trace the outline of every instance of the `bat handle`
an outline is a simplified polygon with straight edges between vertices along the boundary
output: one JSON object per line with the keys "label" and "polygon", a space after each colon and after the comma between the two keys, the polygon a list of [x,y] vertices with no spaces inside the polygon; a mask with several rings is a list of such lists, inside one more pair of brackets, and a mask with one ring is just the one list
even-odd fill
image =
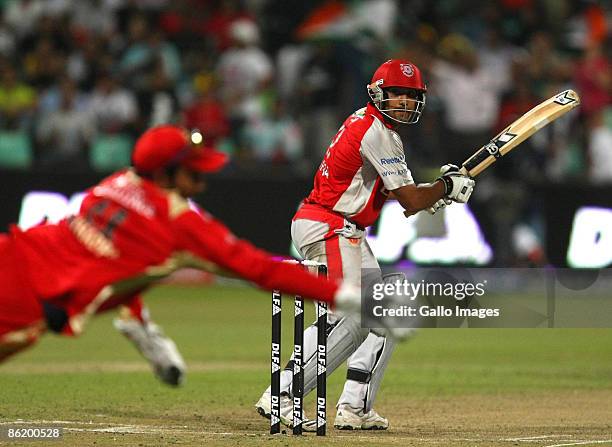
{"label": "bat handle", "polygon": [[463,175],[469,175],[467,169],[466,170],[465,166],[463,166],[459,169],[459,173],[461,173]]}

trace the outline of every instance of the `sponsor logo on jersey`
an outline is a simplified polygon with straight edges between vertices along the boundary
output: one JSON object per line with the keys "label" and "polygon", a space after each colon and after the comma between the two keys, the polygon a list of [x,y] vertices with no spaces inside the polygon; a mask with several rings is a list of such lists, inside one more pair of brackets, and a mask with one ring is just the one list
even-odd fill
{"label": "sponsor logo on jersey", "polygon": [[398,156],[394,157],[388,158],[382,158],[380,159],[380,163],[383,165],[390,164],[403,163],[405,159],[405,157],[403,156],[396,157]]}
{"label": "sponsor logo on jersey", "polygon": [[382,177],[386,177],[394,175],[404,176],[407,175],[408,171],[407,169],[400,169],[396,171],[386,171],[380,174],[381,176]]}

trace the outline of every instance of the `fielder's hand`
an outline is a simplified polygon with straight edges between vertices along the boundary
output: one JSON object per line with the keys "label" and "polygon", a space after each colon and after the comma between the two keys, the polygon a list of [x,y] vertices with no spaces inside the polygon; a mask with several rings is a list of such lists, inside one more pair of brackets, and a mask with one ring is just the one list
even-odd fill
{"label": "fielder's hand", "polygon": [[[361,288],[347,282],[343,281],[336,293],[334,297],[334,312],[341,317],[350,317],[357,321],[361,321]],[[390,326],[390,322],[383,318],[379,323],[383,324],[384,328],[372,328],[371,331],[381,336],[390,337],[397,341],[401,341],[406,339],[414,334],[414,328],[396,328]]]}
{"label": "fielder's hand", "polygon": [[441,176],[435,180],[442,180],[445,186],[445,198],[446,198],[459,203],[466,203],[472,194],[475,183],[473,179],[460,173],[458,166],[451,164],[446,164],[440,168]]}
{"label": "fielder's hand", "polygon": [[359,317],[361,308],[361,288],[347,282],[343,280],[334,297],[334,312],[341,316]]}

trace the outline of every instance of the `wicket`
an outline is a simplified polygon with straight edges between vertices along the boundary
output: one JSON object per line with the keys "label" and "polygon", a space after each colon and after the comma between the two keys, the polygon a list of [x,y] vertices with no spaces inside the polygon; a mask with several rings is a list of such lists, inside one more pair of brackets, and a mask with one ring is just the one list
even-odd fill
{"label": "wicket", "polygon": [[[304,328],[304,302],[302,297],[294,296],[294,336],[292,389],[293,401],[293,435],[302,435],[303,411],[304,373],[304,342],[303,338]],[[279,291],[272,291],[272,328],[271,351],[271,411],[270,434],[280,433],[280,380],[281,368],[280,364],[281,354],[281,317],[282,307],[281,300],[282,296]],[[323,302],[317,302],[316,306],[317,324],[317,349],[316,353],[317,371],[317,410],[316,414],[317,426],[317,436],[326,436],[326,370],[327,348],[327,304]],[[312,261],[298,261],[306,268],[316,268],[318,276],[327,277],[327,265]]]}

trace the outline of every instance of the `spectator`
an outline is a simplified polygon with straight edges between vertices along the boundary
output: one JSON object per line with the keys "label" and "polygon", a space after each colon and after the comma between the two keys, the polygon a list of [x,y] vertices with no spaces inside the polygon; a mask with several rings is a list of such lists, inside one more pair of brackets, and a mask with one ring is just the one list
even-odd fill
{"label": "spectator", "polygon": [[186,108],[183,113],[183,120],[186,127],[200,129],[213,145],[219,140],[229,136],[229,122],[225,113],[223,106],[217,97],[217,87],[218,83],[213,74],[201,74],[194,79],[195,88],[198,93],[197,99]]}
{"label": "spectator", "polygon": [[14,0],[5,6],[5,20],[8,26],[15,31],[16,37],[20,40],[34,33],[38,22],[44,11],[44,0]]}
{"label": "spectator", "polygon": [[200,34],[212,41],[217,52],[222,52],[228,49],[233,43],[234,38],[232,28],[235,22],[239,20],[251,19],[240,7],[238,0],[220,0],[219,4],[211,13],[209,19],[201,23],[199,27]]}
{"label": "spectator", "polygon": [[500,110],[496,126],[495,125],[496,130],[501,130],[507,126],[541,102],[541,98],[539,98],[533,94],[527,82],[523,79],[518,78],[515,84],[515,88],[504,98],[501,104]]}
{"label": "spectator", "polygon": [[146,17],[137,14],[130,22],[130,44],[121,59],[119,66],[120,70],[130,86],[138,91],[146,91],[149,74],[160,62],[164,72],[164,76],[173,82],[177,81],[181,74],[180,56],[173,44],[164,40],[162,33],[158,31],[150,31]]}
{"label": "spectator", "polygon": [[221,82],[221,90],[222,98],[226,108],[230,113],[230,118],[233,132],[240,133],[243,125],[248,121],[262,115],[264,111],[259,96],[269,84],[273,75],[273,67],[270,57],[258,46],[259,40],[259,31],[256,24],[250,20],[242,19],[232,23],[230,30],[233,45],[227,50],[221,54],[217,70],[218,75]]}
{"label": "spectator", "polygon": [[15,69],[9,64],[4,64],[0,69],[0,126],[4,128],[14,128],[18,127],[25,130],[28,126],[37,100],[37,92],[29,85],[21,81],[17,76]]}
{"label": "spectator", "polygon": [[500,30],[495,24],[491,24],[486,30],[484,42],[479,48],[481,64],[493,72],[493,76],[498,79],[500,84],[499,91],[505,91],[512,88],[512,69],[513,61],[517,58],[520,53],[519,49],[511,45],[503,40]]}
{"label": "spectator", "polygon": [[107,73],[103,73],[98,76],[95,89],[92,94],[90,104],[90,112],[94,119],[97,130],[106,133],[132,132],[139,115],[136,98],[131,91],[119,87],[115,78],[111,75]]}
{"label": "spectator", "polygon": [[472,154],[475,147],[478,147],[491,136],[499,111],[501,91],[503,87],[503,80],[496,78],[495,73],[480,63],[479,54],[468,39],[460,35],[449,35],[440,43],[440,51],[446,60],[437,60],[432,67],[432,73],[434,77],[435,88],[444,107],[446,126],[448,133],[447,141],[452,142],[452,146],[446,149],[452,151],[446,155],[448,160],[459,164]]}
{"label": "spectator", "polygon": [[176,122],[178,117],[178,102],[174,90],[174,86],[172,82],[168,77],[162,60],[160,58],[148,76],[146,82],[146,90],[139,92],[138,97],[138,102],[142,120],[142,125],[139,127],[153,127],[162,124],[168,124]]}
{"label": "spectator", "polygon": [[320,159],[337,130],[338,113],[337,106],[340,101],[342,68],[338,62],[334,47],[330,42],[321,42],[313,45],[310,53],[299,70],[299,79],[296,85],[296,92],[295,99],[290,99],[297,103],[305,133],[309,135],[308,158],[313,161],[313,165],[320,162]]}
{"label": "spectator", "polygon": [[127,33],[127,45],[119,63],[119,69],[122,75],[131,87],[139,87],[140,77],[150,66],[149,52],[147,46],[147,42],[150,33],[149,26],[146,16],[140,14],[136,14],[129,19]]}
{"label": "spectator", "polygon": [[117,28],[117,24],[113,6],[111,2],[100,0],[80,0],[71,5],[72,18],[71,22],[72,30],[74,34],[88,38],[95,35],[111,37]]}
{"label": "spectator", "polygon": [[58,111],[62,108],[62,102],[64,97],[69,90],[73,90],[73,107],[80,112],[86,113],[88,108],[88,95],[79,90],[74,80],[68,76],[63,76],[60,80],[41,94],[40,97],[37,111],[39,115],[45,115],[54,113]]}
{"label": "spectator", "polygon": [[71,53],[68,58],[66,68],[67,74],[78,83],[80,87],[86,91],[91,91],[94,87],[98,73],[110,71],[113,64],[113,58],[104,40],[95,36],[91,36],[80,46]]}
{"label": "spectator", "polygon": [[607,40],[598,40],[592,39],[588,44],[581,59],[577,63],[574,79],[576,86],[581,96],[581,110],[586,122],[586,138],[588,166],[587,171],[590,180],[595,183],[612,182],[612,158],[609,151],[612,146],[612,130],[610,124],[606,125],[605,117],[610,116],[612,109],[612,57],[612,33]]}
{"label": "spectator", "polygon": [[[503,97],[497,122],[495,128],[495,132],[500,131],[537,105],[542,100],[533,94],[524,78],[517,78],[515,84],[515,88],[508,94]],[[520,169],[516,170],[512,169],[514,164],[519,162],[514,158],[508,158],[506,163],[496,167],[499,174],[514,178],[519,174],[519,178],[531,178],[535,179],[540,178],[545,168],[547,154],[545,148],[539,147],[533,147],[532,140],[527,140],[522,144],[530,149],[523,150],[524,153],[520,160]]]}
{"label": "spectator", "polygon": [[39,88],[45,88],[51,86],[64,74],[66,61],[65,56],[56,49],[53,42],[48,36],[37,41],[36,46],[33,51],[26,55],[23,62],[25,76],[31,84]]}
{"label": "spectator", "polygon": [[74,36],[70,34],[70,29],[68,17],[43,15],[39,20],[35,31],[37,32],[20,41],[20,48],[28,53],[36,50],[41,41],[46,41],[46,46],[54,51],[59,51],[63,53],[70,51],[74,42]]}
{"label": "spectator", "polygon": [[75,6],[73,0],[44,0],[44,15],[52,18],[60,17],[69,13],[71,7]]}
{"label": "spectator", "polygon": [[544,31],[540,31],[533,34],[529,40],[528,49],[528,55],[521,65],[522,68],[528,76],[527,80],[536,94],[541,97],[546,97],[549,87],[552,82],[558,82],[563,77],[566,66],[565,62],[556,50],[554,44],[554,40],[550,33]]}
{"label": "spectator", "polygon": [[197,27],[196,23],[203,17],[208,17],[208,11],[204,5],[195,5],[190,1],[182,1],[180,2],[171,2],[168,7],[161,11],[157,21],[157,25],[167,38],[173,42],[183,50],[199,46],[204,39],[193,31]]}
{"label": "spectator", "polygon": [[589,181],[596,183],[612,183],[612,118],[607,125],[604,119],[606,115],[612,117],[612,108],[608,108],[606,112],[601,111],[591,114],[589,119],[588,150],[589,167],[588,171]]}
{"label": "spectator", "polygon": [[[604,108],[612,103],[612,60],[605,53],[603,45],[598,42],[592,42],[585,50],[583,57],[578,62],[575,71],[575,84],[581,96],[581,111],[588,119],[592,114],[600,112]],[[612,46],[612,36],[607,44]]]}
{"label": "spectator", "polygon": [[17,42],[15,37],[8,26],[5,21],[1,9],[0,12],[0,57],[10,57],[14,54]]}
{"label": "spectator", "polygon": [[251,156],[261,165],[269,165],[290,166],[294,172],[299,172],[303,161],[303,140],[301,130],[295,121],[287,114],[283,102],[276,100],[273,105],[272,114],[257,118],[248,123],[245,128],[243,141]]}
{"label": "spectator", "polygon": [[66,77],[60,85],[60,102],[58,110],[52,110],[42,115],[37,130],[37,138],[40,149],[37,163],[42,169],[51,169],[60,168],[65,171],[77,170],[82,171],[88,169],[88,149],[94,134],[95,129],[90,115],[83,112],[77,101],[79,93],[74,82]]}

